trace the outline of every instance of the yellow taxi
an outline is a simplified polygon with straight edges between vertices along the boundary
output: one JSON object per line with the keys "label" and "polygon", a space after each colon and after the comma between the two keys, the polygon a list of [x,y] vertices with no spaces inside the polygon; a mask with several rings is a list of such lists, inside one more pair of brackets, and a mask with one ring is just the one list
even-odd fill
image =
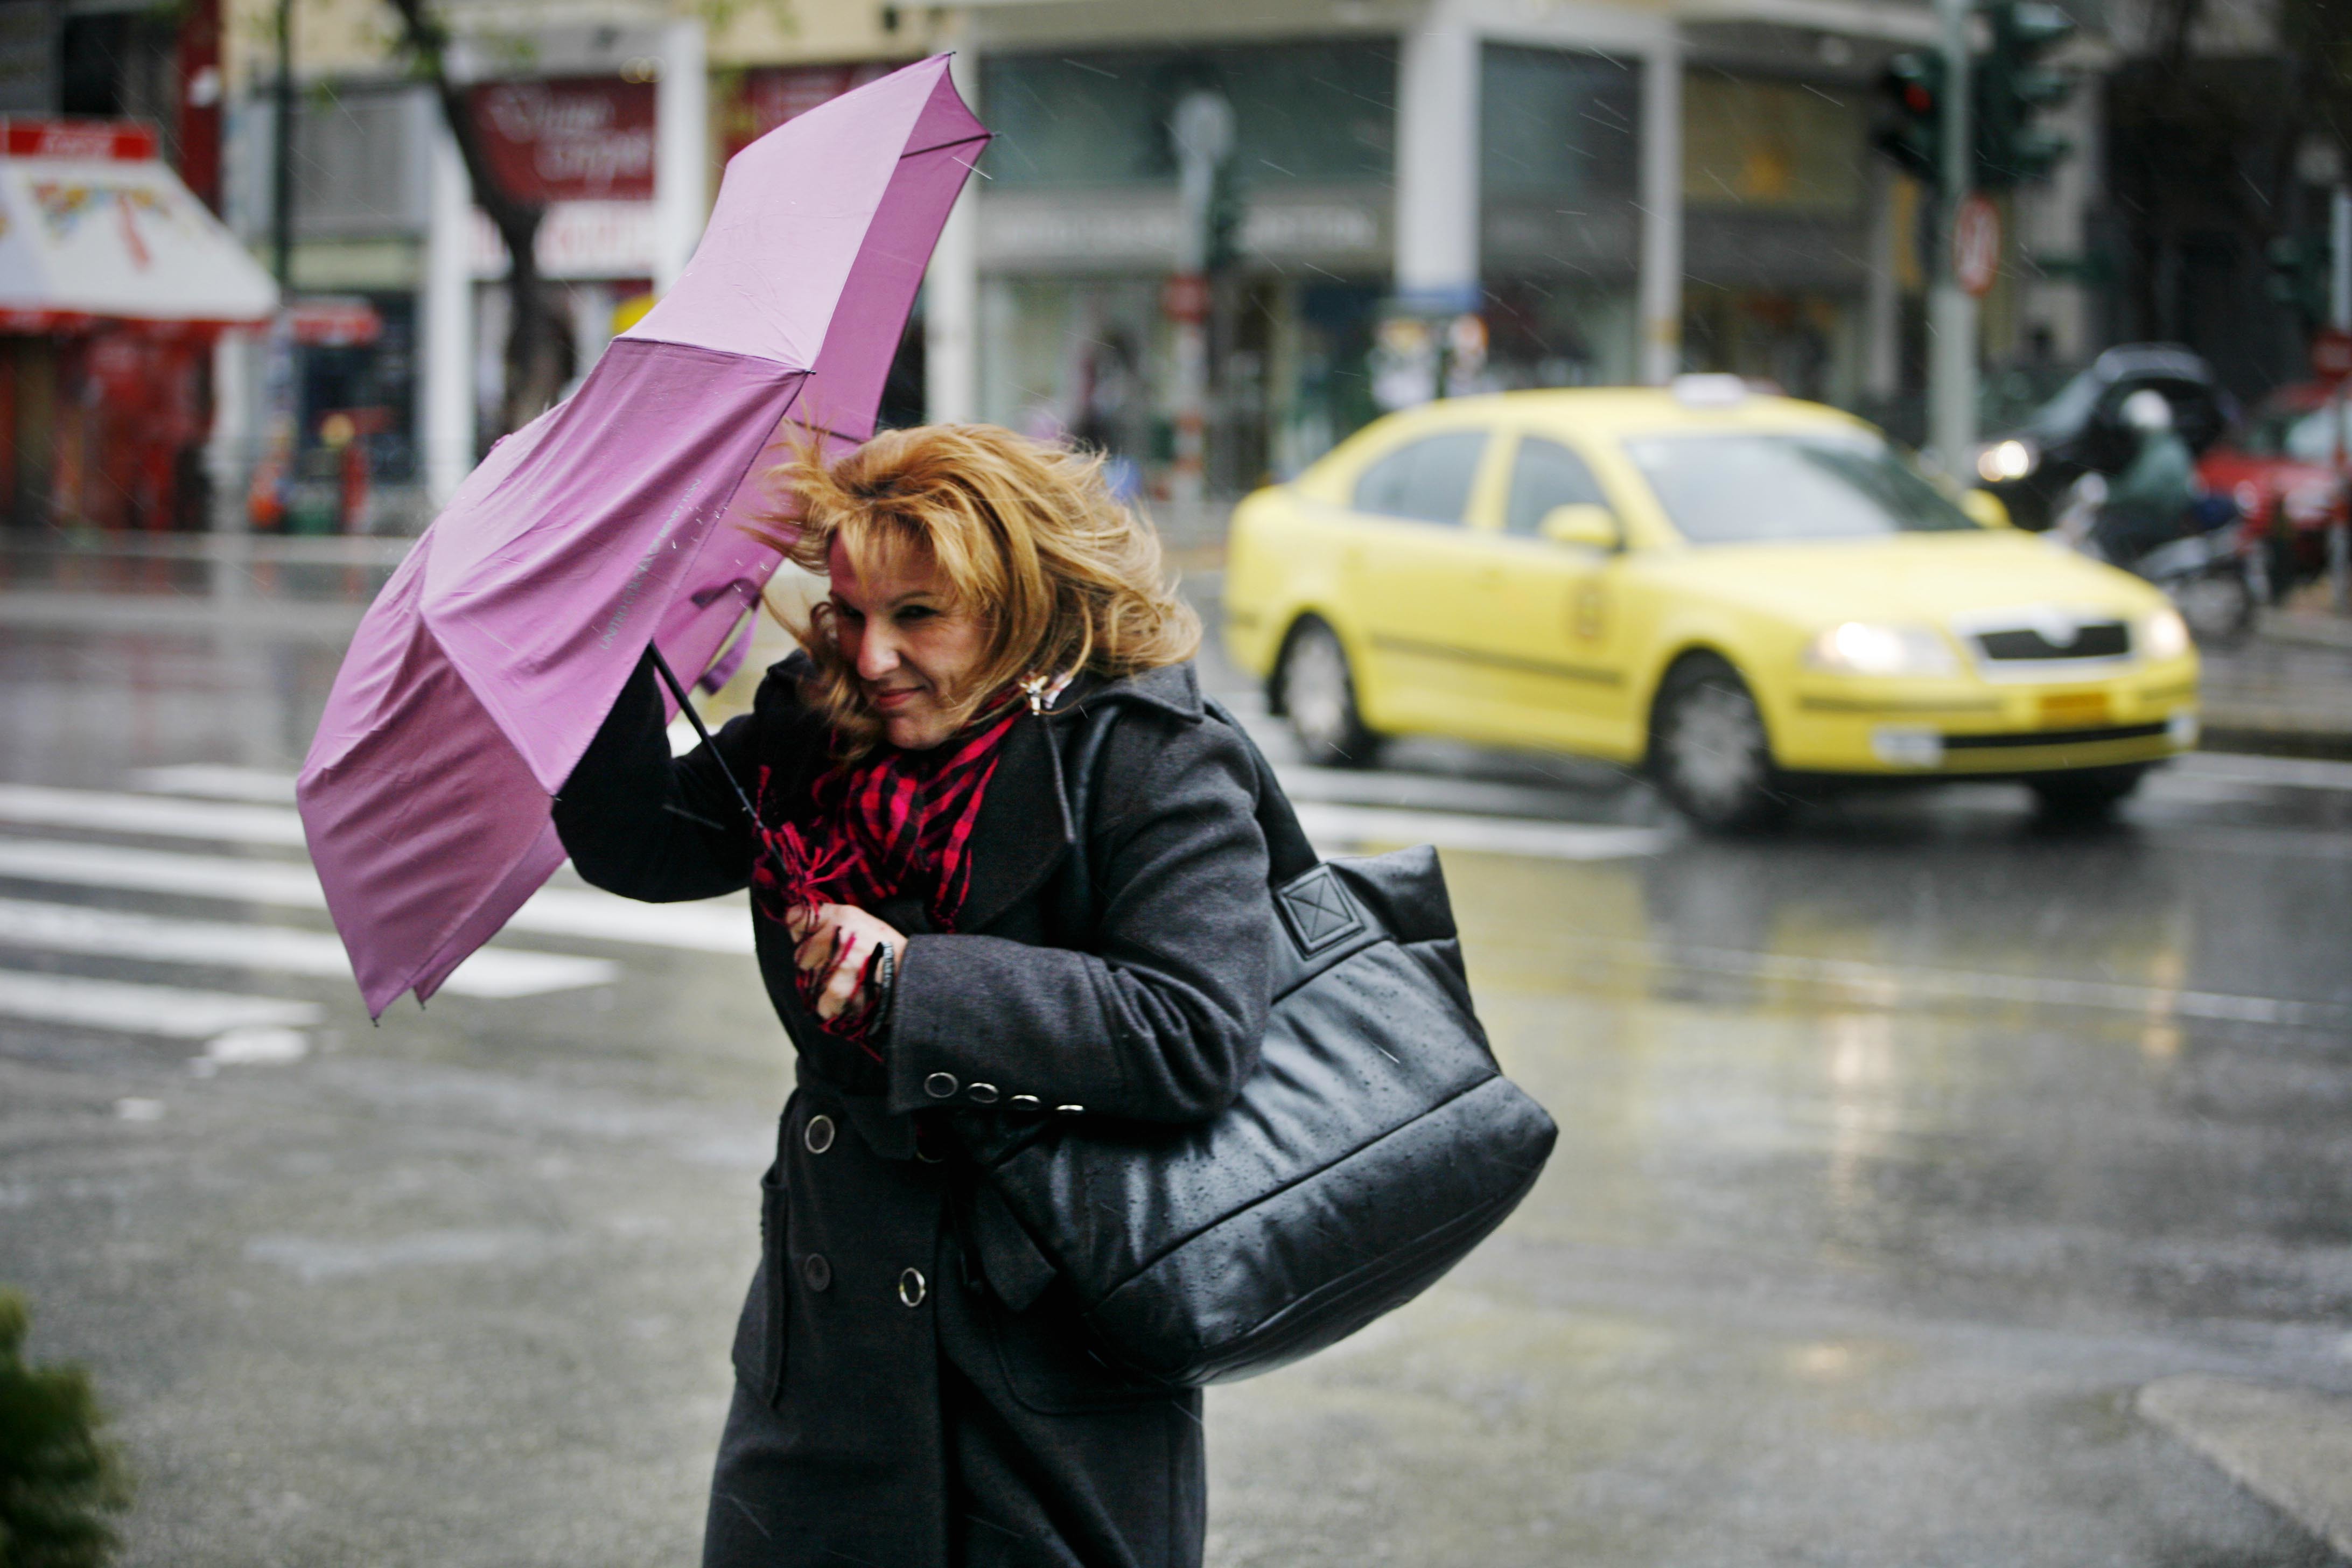
{"label": "yellow taxi", "polygon": [[1675,805],[1704,826],[1738,828],[1769,820],[1805,784],[1861,779],[1991,777],[2024,780],[2057,812],[2100,812],[2127,795],[2148,767],[2196,743],[2198,662],[2184,622],[2152,585],[2013,528],[1987,493],[1948,494],[1864,422],[1818,404],[1752,394],[1730,377],[1685,377],[1672,388],[1536,391],[1444,401],[1375,422],[1287,484],[1255,492],[1235,510],[1225,579],[1225,636],[1230,655],[1259,677],[1315,763],[1367,764],[1383,736],[1417,734],[1578,752],[1645,767]]}

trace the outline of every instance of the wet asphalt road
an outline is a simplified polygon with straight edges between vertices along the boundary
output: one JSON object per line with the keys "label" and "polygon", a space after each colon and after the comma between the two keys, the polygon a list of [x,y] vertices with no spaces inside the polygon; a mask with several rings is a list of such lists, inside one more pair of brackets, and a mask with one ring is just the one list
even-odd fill
{"label": "wet asphalt road", "polygon": [[[1227,1568],[1356,1564],[2109,1564],[2266,1568],[2335,1559],[2130,1410],[2138,1385],[2182,1371],[2352,1390],[2352,765],[2201,757],[2162,780],[2110,831],[2057,833],[1998,786],[1850,804],[1743,845],[1696,840],[1610,770],[1418,745],[1374,776],[1293,775],[1328,835],[1436,824],[1452,880],[1475,988],[1503,1061],[1560,1120],[1561,1147],[1538,1192],[1500,1235],[1423,1300],[1317,1361],[1210,1395],[1213,1563]],[[232,951],[163,963],[138,942],[67,937],[72,910],[135,913],[186,928],[326,930],[315,910],[253,900],[236,878],[158,892],[143,870],[93,871],[93,846],[165,869],[189,855],[273,865],[299,852],[181,806],[264,803],[299,757],[337,657],[332,637],[276,631],[259,616],[202,636],[0,628],[0,783],[151,797],[83,818],[51,795],[0,793],[0,1006],[55,1015],[58,977],[310,1004],[314,1018],[219,1042],[181,1015],[123,1029],[0,1016],[0,1277],[33,1297],[36,1353],[89,1364],[142,1482],[126,1560],[136,1564],[642,1564],[693,1561],[706,1468],[730,1387],[725,1345],[755,1244],[754,1190],[787,1068],[747,956],[682,945],[510,932],[505,945],[604,961],[604,981],[511,997],[449,995],[369,1027],[346,981]],[[199,763],[256,773],[152,773]]]}

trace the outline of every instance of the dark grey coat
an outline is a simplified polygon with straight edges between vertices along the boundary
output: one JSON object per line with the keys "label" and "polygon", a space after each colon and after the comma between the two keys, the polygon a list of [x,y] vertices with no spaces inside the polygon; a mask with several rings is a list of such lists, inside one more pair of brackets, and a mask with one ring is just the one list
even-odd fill
{"label": "dark grey coat", "polygon": [[[1196,1121],[1222,1110],[1254,1067],[1266,1007],[1270,910],[1251,763],[1238,736],[1203,710],[1192,668],[1185,664],[1111,683],[1081,679],[1048,716],[1022,718],[1007,739],[975,828],[971,889],[954,934],[935,933],[910,900],[874,911],[909,935],[880,1067],[819,1026],[797,1000],[789,933],[755,912],[758,954],[772,1002],[798,1054],[797,1088],[782,1118],[777,1162],[762,1180],[763,1251],[735,1341],[736,1397],[714,1481],[706,1564],[778,1565],[1197,1564],[1205,1504],[1198,1394],[1171,1395],[1122,1376],[1094,1352],[1065,1291],[961,1155],[944,1111]],[[651,901],[702,898],[746,886],[754,843],[708,748],[671,762],[650,673],[640,668],[562,795],[554,819],[579,871],[597,886]],[[826,761],[823,731],[798,700],[795,659],[769,671],[751,716],[729,723],[714,742],[747,786],[767,773],[771,817],[797,814]],[[1088,710],[1116,709],[1087,827],[1096,897],[1089,930],[1067,930],[1061,882],[1073,836],[1062,763]]]}

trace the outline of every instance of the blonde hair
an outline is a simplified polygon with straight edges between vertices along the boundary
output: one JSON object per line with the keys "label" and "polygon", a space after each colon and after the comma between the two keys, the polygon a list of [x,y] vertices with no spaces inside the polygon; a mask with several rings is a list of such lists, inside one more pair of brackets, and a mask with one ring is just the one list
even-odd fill
{"label": "blonde hair", "polygon": [[[986,627],[983,652],[959,690],[940,692],[959,729],[987,701],[1027,677],[1092,671],[1111,679],[1181,662],[1195,653],[1202,635],[1198,616],[1176,594],[1152,527],[1110,494],[1100,457],[1030,440],[996,426],[934,425],[885,432],[830,464],[811,448],[771,476],[802,505],[798,520],[774,519],[761,531],[798,565],[824,575],[836,542],[861,577],[926,553],[950,584],[957,605],[977,610]],[[842,758],[861,756],[877,743],[883,729],[836,643],[830,603],[818,603],[803,624],[784,621],[815,666],[803,684],[803,700],[831,725]]]}

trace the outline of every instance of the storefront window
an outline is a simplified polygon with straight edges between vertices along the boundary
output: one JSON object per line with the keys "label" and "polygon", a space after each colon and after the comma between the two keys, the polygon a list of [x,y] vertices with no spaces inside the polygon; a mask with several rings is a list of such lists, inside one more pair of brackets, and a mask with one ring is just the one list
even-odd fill
{"label": "storefront window", "polygon": [[1491,45],[1483,51],[1481,137],[1482,247],[1487,343],[1475,384],[1487,390],[1613,384],[1633,380],[1636,370],[1633,290],[1639,258],[1638,167],[1641,75],[1634,62],[1596,54]]}
{"label": "storefront window", "polygon": [[989,57],[983,61],[982,100],[995,136],[983,166],[999,189],[1173,183],[1177,167],[1167,128],[1175,102],[1187,91],[1205,88],[1222,92],[1234,108],[1234,174],[1245,188],[1387,181],[1392,178],[1395,70],[1393,49],[1369,42],[1332,41],[1267,46]]}

